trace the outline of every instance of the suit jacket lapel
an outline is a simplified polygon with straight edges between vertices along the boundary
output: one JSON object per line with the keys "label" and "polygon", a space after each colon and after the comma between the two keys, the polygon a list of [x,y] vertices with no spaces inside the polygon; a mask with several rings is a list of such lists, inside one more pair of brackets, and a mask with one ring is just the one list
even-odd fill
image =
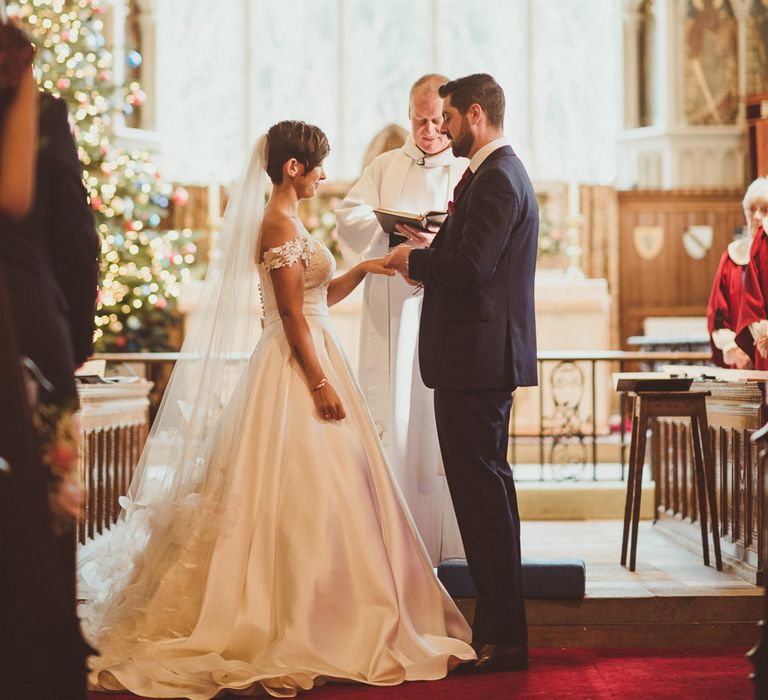
{"label": "suit jacket lapel", "polygon": [[481,171],[487,167],[497,159],[503,156],[516,155],[511,146],[505,145],[492,152],[481,164],[476,172],[472,176],[467,184],[461,191],[454,205],[454,214],[448,217],[439,231],[434,240],[431,247],[437,248],[443,246],[447,235],[453,234],[454,223],[456,219],[457,207],[458,203],[464,200],[468,191],[475,185],[476,177]]}
{"label": "suit jacket lapel", "polygon": [[457,203],[463,199],[466,194],[474,185],[477,175],[497,159],[503,156],[511,155],[515,155],[514,151],[511,146],[506,145],[497,149],[487,156],[476,171],[472,175],[467,185],[463,188],[454,204],[454,208]]}

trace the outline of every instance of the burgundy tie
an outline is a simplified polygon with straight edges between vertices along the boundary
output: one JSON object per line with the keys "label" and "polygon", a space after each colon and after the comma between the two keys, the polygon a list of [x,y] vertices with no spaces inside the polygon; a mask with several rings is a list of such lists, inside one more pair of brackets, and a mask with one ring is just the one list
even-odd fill
{"label": "burgundy tie", "polygon": [[458,199],[461,193],[467,186],[473,174],[469,166],[464,172],[454,189],[452,201],[448,201],[448,214],[453,215],[455,208],[455,203]]}

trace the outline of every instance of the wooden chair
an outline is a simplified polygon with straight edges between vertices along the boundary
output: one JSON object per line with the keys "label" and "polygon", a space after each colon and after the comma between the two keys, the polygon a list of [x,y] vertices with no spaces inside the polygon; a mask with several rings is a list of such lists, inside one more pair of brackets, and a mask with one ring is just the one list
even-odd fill
{"label": "wooden chair", "polygon": [[707,524],[707,512],[711,522],[717,571],[723,571],[715,490],[715,478],[713,457],[710,450],[706,406],[706,398],[711,393],[707,391],[649,391],[629,394],[632,404],[632,427],[621,557],[621,565],[626,566],[630,529],[631,539],[629,570],[634,572],[636,567],[636,556],[642,485],[643,468],[646,450],[646,437],[651,419],[657,417],[689,417],[691,422],[696,491],[699,519],[701,527],[703,556],[705,566],[710,564]]}

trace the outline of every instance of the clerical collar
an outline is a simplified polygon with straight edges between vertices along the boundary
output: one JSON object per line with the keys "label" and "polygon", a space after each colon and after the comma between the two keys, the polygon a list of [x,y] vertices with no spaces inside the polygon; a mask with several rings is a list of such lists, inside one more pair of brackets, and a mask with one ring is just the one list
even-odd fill
{"label": "clerical collar", "polygon": [[408,134],[405,144],[400,149],[418,165],[429,168],[436,167],[443,167],[455,163],[456,159],[453,155],[450,147],[436,154],[430,155],[425,154],[415,143],[412,134]]}
{"label": "clerical collar", "polygon": [[749,260],[751,245],[753,240],[750,236],[745,234],[728,244],[727,248],[729,257],[735,264],[743,266],[748,264]]}
{"label": "clerical collar", "polygon": [[471,158],[469,166],[470,170],[474,173],[489,155],[498,149],[509,144],[508,140],[503,136],[486,144],[477,151]]}

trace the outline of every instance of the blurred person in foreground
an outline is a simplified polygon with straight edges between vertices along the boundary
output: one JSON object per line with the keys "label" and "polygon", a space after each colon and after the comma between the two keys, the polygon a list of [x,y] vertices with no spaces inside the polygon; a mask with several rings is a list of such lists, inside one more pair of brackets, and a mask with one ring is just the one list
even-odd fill
{"label": "blurred person in foreground", "polygon": [[83,508],[77,467],[78,403],[73,371],[90,354],[98,272],[98,240],[80,176],[80,164],[69,127],[66,106],[50,95],[38,94],[31,68],[33,49],[25,35],[13,25],[0,25],[0,190],[0,273],[3,279],[0,306],[3,341],[0,354],[5,402],[0,416],[3,476],[4,560],[10,563],[8,575],[3,578],[4,663],[3,693],[6,697],[85,699],[85,657],[93,651],[83,642],[75,609],[73,524]]}

